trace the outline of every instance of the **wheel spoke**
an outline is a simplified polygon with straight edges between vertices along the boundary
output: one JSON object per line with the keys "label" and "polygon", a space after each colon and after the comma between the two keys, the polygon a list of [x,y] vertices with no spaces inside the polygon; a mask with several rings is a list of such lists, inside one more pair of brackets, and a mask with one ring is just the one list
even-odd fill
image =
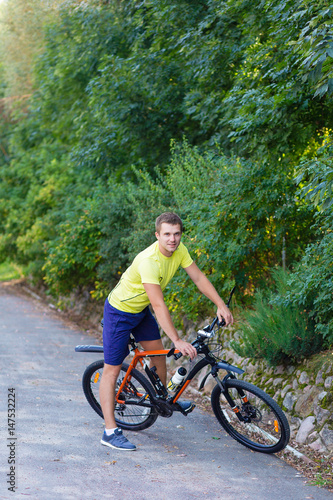
{"label": "wheel spoke", "polygon": [[[158,415],[153,407],[149,406],[150,400],[149,394],[153,394],[153,388],[147,379],[137,370],[133,369],[131,375],[131,379],[123,388],[115,405],[115,416],[117,425],[122,428],[130,430],[142,430],[152,425],[155,421]],[[102,417],[103,416],[99,399],[99,387],[103,369],[104,361],[98,361],[89,366],[86,370],[83,376],[83,389],[89,403],[96,412]],[[117,383],[116,392],[121,385],[128,369],[128,365],[124,363],[121,368]]]}
{"label": "wheel spoke", "polygon": [[[123,389],[120,398],[124,397],[125,403],[124,404],[116,403],[115,412],[117,417],[124,422],[129,424],[131,423],[136,425],[140,424],[146,420],[147,416],[149,416],[151,409],[146,406],[141,406],[133,404],[135,401],[139,402],[142,398],[145,393],[145,390],[139,382],[132,377],[131,382],[126,385]],[[122,370],[117,382],[117,388],[119,388],[123,382],[124,376]],[[145,401],[146,405],[149,403],[148,394]],[[130,403],[126,403],[126,398],[129,398]]]}
{"label": "wheel spoke", "polygon": [[280,440],[281,436],[281,426],[276,426],[275,424],[277,417],[272,409],[263,401],[257,396],[247,391],[246,394],[249,403],[243,404],[241,399],[236,389],[232,389],[231,394],[233,399],[239,408],[241,417],[246,421],[240,421],[235,412],[231,410],[229,404],[221,393],[220,400],[221,408],[225,409],[223,413],[228,415],[228,422],[234,428],[235,432],[240,434],[253,442],[267,446],[274,444]]}

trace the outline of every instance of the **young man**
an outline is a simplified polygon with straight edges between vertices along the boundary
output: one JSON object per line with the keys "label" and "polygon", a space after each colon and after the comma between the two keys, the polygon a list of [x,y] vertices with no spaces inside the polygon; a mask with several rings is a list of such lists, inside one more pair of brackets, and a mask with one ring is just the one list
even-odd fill
{"label": "young man", "polygon": [[[214,287],[193,261],[190,256],[187,249],[181,242],[183,226],[181,220],[176,214],[168,212],[160,215],[156,220],[156,242],[137,255],[131,265],[122,276],[118,284],[110,293],[105,303],[103,335],[104,355],[105,362],[100,387],[100,398],[105,424],[105,429],[101,443],[116,449],[135,450],[136,446],[129,442],[117,427],[114,415],[115,393],[116,382],[123,361],[128,353],[128,340],[131,332],[145,350],[155,350],[163,348],[158,326],[149,309],[150,304],[162,329],[183,355],[188,355],[192,360],[196,355],[196,349],[189,343],[179,338],[164,300],[163,291],[181,265],[200,291],[216,305],[218,320],[224,319],[227,325],[233,323],[232,315]],[[166,357],[155,357],[154,363],[161,380],[166,387]]]}

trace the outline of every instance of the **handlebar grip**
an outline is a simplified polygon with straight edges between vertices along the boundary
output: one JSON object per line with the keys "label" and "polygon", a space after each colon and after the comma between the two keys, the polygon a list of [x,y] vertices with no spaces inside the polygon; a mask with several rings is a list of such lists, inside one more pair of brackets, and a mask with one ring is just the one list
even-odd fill
{"label": "handlebar grip", "polygon": [[218,327],[220,328],[226,325],[226,323],[224,319],[223,318],[221,322],[218,322]]}

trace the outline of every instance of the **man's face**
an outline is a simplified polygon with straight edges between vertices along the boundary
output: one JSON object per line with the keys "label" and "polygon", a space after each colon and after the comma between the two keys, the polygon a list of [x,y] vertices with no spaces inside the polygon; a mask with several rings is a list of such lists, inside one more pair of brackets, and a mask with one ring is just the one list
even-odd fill
{"label": "man's face", "polygon": [[182,234],[181,232],[180,225],[174,225],[166,223],[162,223],[161,228],[159,233],[155,233],[157,240],[158,238],[159,249],[162,254],[167,257],[171,257],[173,253],[179,246]]}

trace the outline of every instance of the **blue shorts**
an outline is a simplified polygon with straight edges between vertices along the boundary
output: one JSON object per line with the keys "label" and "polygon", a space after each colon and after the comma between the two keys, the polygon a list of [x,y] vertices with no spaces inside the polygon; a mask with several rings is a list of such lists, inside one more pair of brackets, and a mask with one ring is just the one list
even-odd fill
{"label": "blue shorts", "polygon": [[108,299],[106,299],[104,309],[103,339],[104,355],[104,359],[105,363],[116,366],[121,364],[129,353],[128,345],[130,333],[132,333],[137,342],[155,340],[161,339],[158,324],[147,306],[141,313],[131,313],[123,312],[110,305]]}

